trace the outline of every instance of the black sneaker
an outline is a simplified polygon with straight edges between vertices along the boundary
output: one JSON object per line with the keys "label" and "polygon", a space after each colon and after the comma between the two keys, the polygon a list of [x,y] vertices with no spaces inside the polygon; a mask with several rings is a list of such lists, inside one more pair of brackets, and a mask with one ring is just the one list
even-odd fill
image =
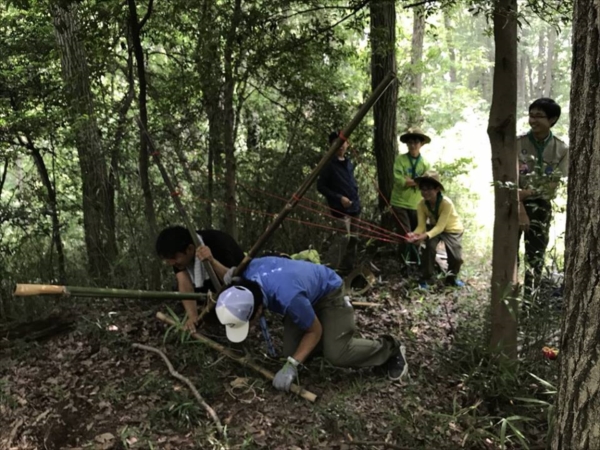
{"label": "black sneaker", "polygon": [[400,380],[406,376],[408,372],[408,365],[406,361],[405,352],[405,346],[401,345],[399,348],[399,352],[397,355],[390,357],[386,364],[387,366],[388,377],[392,380],[396,381]]}

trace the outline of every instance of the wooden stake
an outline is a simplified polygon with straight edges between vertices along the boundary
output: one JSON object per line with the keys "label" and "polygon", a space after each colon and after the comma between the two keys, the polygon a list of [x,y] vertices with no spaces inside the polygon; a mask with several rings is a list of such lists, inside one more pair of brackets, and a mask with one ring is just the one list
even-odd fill
{"label": "wooden stake", "polygon": [[[241,357],[237,355],[229,349],[218,343],[196,332],[197,333],[190,333],[193,338],[207,345],[213,349],[223,354],[229,358],[259,373],[269,380],[273,380],[275,375],[266,369],[258,365],[248,357]],[[296,384],[292,384],[290,391],[310,402],[315,402],[317,395],[306,390]],[[159,311],[156,316],[159,320],[170,325],[175,326],[176,322]]]}

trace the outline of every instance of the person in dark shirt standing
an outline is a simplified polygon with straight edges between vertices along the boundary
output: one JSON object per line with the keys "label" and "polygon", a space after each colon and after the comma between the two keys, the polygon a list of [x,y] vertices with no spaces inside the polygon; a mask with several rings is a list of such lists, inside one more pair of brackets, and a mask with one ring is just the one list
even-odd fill
{"label": "person in dark shirt standing", "polygon": [[[174,226],[163,229],[156,240],[156,252],[167,264],[173,267],[177,283],[177,291],[182,292],[194,292],[205,293],[209,291],[216,292],[208,274],[202,265],[201,261],[207,259],[213,268],[217,276],[222,279],[229,268],[239,265],[244,257],[244,253],[236,241],[228,234],[218,230],[202,230],[196,231],[202,245],[196,249],[188,229],[182,226]],[[182,302],[188,318],[184,328],[194,333],[198,319],[197,300],[183,300]],[[213,249],[214,255],[210,252],[209,248]]]}
{"label": "person in dark shirt standing", "polygon": [[[329,164],[325,166],[320,175],[317,184],[317,189],[326,199],[331,212],[332,216],[342,223],[346,230],[348,236],[340,270],[348,270],[352,268],[357,250],[357,238],[353,235],[355,231],[355,219],[359,217],[361,208],[357,182],[354,175],[354,166],[346,155],[348,143],[344,142]],[[329,144],[331,145],[339,135],[339,132],[332,132],[329,136]]]}

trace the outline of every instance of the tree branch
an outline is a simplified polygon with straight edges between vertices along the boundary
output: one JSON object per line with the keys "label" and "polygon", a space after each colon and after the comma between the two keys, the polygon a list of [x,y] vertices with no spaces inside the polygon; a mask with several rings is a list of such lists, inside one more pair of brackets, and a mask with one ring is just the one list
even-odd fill
{"label": "tree branch", "polygon": [[138,26],[138,32],[141,32],[142,29],[149,18],[152,12],[153,6],[153,0],[149,0],[149,2],[146,14],[145,15],[141,21]]}
{"label": "tree branch", "polygon": [[218,416],[212,407],[207,404],[194,385],[190,380],[177,372],[165,354],[157,348],[136,343],[132,344],[132,347],[152,352],[158,354],[164,361],[171,375],[187,385],[190,389],[200,405],[203,407],[212,419],[216,426],[219,433],[225,438],[226,436],[225,431]]}

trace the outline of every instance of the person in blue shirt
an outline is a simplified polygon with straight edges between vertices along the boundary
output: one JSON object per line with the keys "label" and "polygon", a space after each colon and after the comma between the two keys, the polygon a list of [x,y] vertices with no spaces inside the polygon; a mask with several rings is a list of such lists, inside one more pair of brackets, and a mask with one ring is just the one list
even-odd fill
{"label": "person in blue shirt", "polygon": [[261,257],[251,261],[240,278],[220,293],[215,310],[219,321],[225,326],[228,339],[233,342],[241,342],[247,338],[251,321],[260,315],[263,308],[283,316],[284,320],[283,343],[283,352],[287,359],[286,363],[273,379],[273,386],[279,390],[289,391],[290,387],[297,376],[298,368],[318,346],[322,349],[323,355],[332,365],[340,367],[368,367],[383,366],[391,379],[398,380],[405,376],[408,370],[403,347],[393,336],[385,335],[377,340],[364,339],[356,336],[356,327],[353,307],[344,295],[342,279],[332,270],[322,265],[277,257]]}

